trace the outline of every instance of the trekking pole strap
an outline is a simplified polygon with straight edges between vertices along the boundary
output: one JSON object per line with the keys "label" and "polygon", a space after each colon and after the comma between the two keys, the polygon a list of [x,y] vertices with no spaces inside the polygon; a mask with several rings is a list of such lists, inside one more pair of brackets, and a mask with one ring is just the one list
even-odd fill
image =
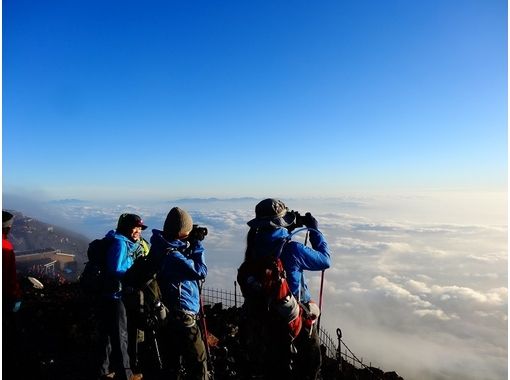
{"label": "trekking pole strap", "polygon": [[209,380],[212,380],[214,376],[214,369],[213,364],[212,357],[208,340],[208,334],[205,315],[203,302],[202,295],[202,289],[203,281],[201,282],[197,279],[197,283],[199,291],[200,313],[200,318],[199,329],[202,335],[202,339],[203,339],[206,352],[207,360],[207,364],[209,371]]}

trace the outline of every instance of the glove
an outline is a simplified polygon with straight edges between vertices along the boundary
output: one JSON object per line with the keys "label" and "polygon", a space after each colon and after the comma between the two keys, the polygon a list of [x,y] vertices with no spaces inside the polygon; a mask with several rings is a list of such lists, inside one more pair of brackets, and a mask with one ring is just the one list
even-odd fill
{"label": "glove", "polygon": [[305,215],[305,226],[313,229],[318,230],[318,223],[316,219],[310,214],[312,213],[307,212]]}
{"label": "glove", "polygon": [[17,301],[14,305],[13,309],[11,310],[15,313],[19,311],[21,306],[21,301]]}

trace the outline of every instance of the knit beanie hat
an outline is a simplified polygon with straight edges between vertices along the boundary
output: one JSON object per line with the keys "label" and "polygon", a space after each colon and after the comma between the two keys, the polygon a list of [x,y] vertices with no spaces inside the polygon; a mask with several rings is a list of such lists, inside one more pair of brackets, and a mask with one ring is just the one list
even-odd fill
{"label": "knit beanie hat", "polygon": [[167,216],[164,224],[163,231],[168,237],[175,238],[179,236],[188,235],[191,231],[193,227],[193,222],[191,216],[184,210],[177,207],[173,207],[170,211]]}

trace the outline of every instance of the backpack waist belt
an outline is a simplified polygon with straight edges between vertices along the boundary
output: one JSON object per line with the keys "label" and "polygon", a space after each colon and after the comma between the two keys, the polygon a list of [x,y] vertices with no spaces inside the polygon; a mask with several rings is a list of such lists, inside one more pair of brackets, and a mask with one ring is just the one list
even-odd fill
{"label": "backpack waist belt", "polygon": [[194,313],[186,310],[178,309],[174,309],[169,312],[169,318],[170,318],[178,322],[183,324],[186,327],[192,327],[196,322],[198,318],[197,314]]}

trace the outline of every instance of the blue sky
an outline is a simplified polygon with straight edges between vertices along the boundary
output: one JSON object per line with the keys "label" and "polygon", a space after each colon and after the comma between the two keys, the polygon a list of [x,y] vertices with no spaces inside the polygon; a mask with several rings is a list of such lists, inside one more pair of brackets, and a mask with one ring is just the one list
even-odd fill
{"label": "blue sky", "polygon": [[480,1],[289,1],[151,1],[142,3],[131,1],[37,1],[7,0],[3,2],[3,193],[29,190],[55,198],[162,198],[189,196],[334,196],[346,191],[421,189],[507,190],[507,1]]}

